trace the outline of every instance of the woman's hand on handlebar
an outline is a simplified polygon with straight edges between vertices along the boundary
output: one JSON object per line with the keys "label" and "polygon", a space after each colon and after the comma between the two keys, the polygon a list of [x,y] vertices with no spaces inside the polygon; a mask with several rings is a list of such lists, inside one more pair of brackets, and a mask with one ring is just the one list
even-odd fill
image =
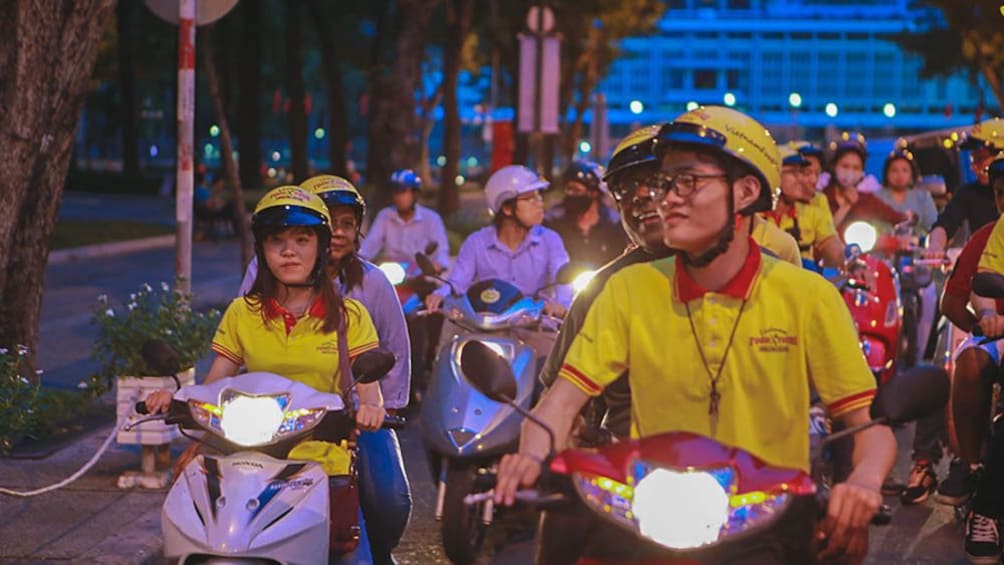
{"label": "woman's hand on handlebar", "polygon": [[149,414],[156,414],[162,412],[166,412],[171,403],[173,396],[171,392],[164,390],[160,390],[152,393],[145,398],[145,401]]}
{"label": "woman's hand on handlebar", "polygon": [[999,337],[1004,335],[1004,316],[995,313],[983,315],[977,322],[977,324],[982,331],[984,336],[989,337]]}
{"label": "woman's hand on handlebar", "polygon": [[425,297],[425,305],[428,311],[433,312],[438,311],[444,299],[443,295],[432,293]]}
{"label": "woman's hand on handlebar", "polygon": [[543,312],[548,315],[559,318],[564,318],[567,313],[567,308],[559,303],[551,301],[547,301],[543,308]]}

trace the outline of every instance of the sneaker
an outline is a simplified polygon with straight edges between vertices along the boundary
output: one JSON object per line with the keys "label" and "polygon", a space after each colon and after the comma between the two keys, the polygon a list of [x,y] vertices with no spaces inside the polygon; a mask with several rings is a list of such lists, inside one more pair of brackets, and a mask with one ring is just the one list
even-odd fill
{"label": "sneaker", "polygon": [[901,502],[906,505],[917,504],[924,502],[935,489],[937,485],[937,480],[935,472],[931,463],[923,460],[918,460],[914,465],[905,489],[901,495]]}
{"label": "sneaker", "polygon": [[971,563],[978,565],[990,565],[997,564],[1001,553],[1001,549],[997,521],[991,518],[972,512],[967,516],[966,525],[965,551]]}
{"label": "sneaker", "polygon": [[906,485],[890,475],[891,476],[887,476],[881,487],[881,491],[884,496],[896,496],[901,495],[906,487]]}
{"label": "sneaker", "polygon": [[970,469],[969,465],[957,458],[952,460],[947,477],[940,483],[934,496],[935,500],[939,503],[956,506],[963,504],[969,499],[975,489],[978,475]]}

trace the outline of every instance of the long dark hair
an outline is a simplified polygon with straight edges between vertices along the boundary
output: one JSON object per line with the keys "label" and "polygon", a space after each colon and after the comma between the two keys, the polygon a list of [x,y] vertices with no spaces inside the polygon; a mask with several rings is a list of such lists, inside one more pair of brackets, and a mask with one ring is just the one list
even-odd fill
{"label": "long dark hair", "polygon": [[336,262],[328,264],[328,274],[330,279],[336,280],[340,283],[347,293],[356,287],[362,288],[364,279],[365,269],[362,261],[357,252],[360,237],[357,231],[355,246],[353,251],[340,260]]}
{"label": "long dark hair", "polygon": [[[318,234],[318,256],[309,283],[312,289],[321,300],[325,307],[325,314],[320,329],[323,333],[331,333],[337,331],[343,320],[348,327],[347,311],[344,300],[327,275],[327,270],[330,236],[327,226],[319,226],[312,229]],[[296,228],[278,226],[272,229],[267,229],[255,234],[255,250],[258,260],[259,268],[251,288],[243,298],[253,310],[260,311],[263,319],[267,324],[270,319],[270,311],[264,306],[277,297],[280,283],[270,269],[265,258],[262,243],[269,235]]]}

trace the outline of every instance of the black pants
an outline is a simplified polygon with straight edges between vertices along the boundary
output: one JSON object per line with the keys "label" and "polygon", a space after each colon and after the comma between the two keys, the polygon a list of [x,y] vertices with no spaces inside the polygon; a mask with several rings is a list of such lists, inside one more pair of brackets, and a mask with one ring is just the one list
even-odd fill
{"label": "black pants", "polygon": [[[577,502],[568,507],[542,513],[538,534],[536,565],[572,565],[582,557],[621,562],[666,557],[669,553],[648,542],[644,542],[605,521]],[[698,563],[720,565],[735,564],[754,565],[813,564],[817,562],[813,536],[818,514],[818,504],[813,497],[799,497],[792,501],[792,505],[780,520],[761,533],[736,543],[691,554],[686,557]]]}
{"label": "black pants", "polygon": [[985,466],[974,495],[972,508],[974,512],[995,519],[1000,518],[1004,507],[1004,430],[997,426],[997,428],[991,438],[989,453],[985,461]]}

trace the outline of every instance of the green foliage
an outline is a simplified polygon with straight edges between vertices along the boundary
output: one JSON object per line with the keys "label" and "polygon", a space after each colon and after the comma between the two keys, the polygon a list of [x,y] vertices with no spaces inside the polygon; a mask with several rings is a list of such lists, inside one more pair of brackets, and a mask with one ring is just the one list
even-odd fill
{"label": "green foliage", "polygon": [[44,426],[45,422],[40,407],[40,390],[38,385],[33,384],[21,374],[22,360],[28,353],[28,349],[20,344],[13,352],[5,348],[0,349],[0,453],[8,453],[18,440]]}
{"label": "green foliage", "polygon": [[93,357],[100,365],[99,371],[90,377],[88,386],[92,393],[101,394],[109,388],[113,378],[121,376],[145,376],[153,374],[140,355],[141,344],[150,339],[160,339],[168,343],[177,351],[182,369],[190,367],[208,353],[211,341],[220,319],[220,313],[214,309],[206,313],[193,311],[190,306],[192,296],[163,282],[157,288],[144,284],[130,296],[126,307],[117,311],[110,307],[106,295],[98,296],[93,322],[99,325],[99,332],[93,347]]}

